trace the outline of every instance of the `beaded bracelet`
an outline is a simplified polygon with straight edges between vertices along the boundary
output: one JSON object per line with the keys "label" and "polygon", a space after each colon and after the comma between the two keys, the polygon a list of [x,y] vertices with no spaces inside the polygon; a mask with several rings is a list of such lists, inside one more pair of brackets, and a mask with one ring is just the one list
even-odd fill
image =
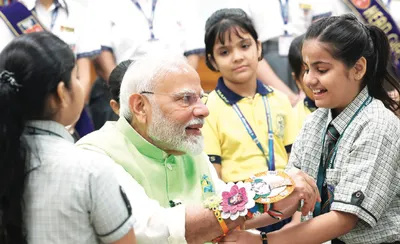
{"label": "beaded bracelet", "polygon": [[265,232],[260,232],[261,239],[263,244],[268,244],[268,242],[267,233]]}
{"label": "beaded bracelet", "polygon": [[224,220],[221,215],[220,206],[221,201],[222,203],[222,198],[218,196],[211,196],[211,197],[205,200],[204,202],[204,206],[209,209],[212,210],[223,232],[223,234],[211,241],[214,242],[219,242],[229,231],[229,229],[226,224]]}

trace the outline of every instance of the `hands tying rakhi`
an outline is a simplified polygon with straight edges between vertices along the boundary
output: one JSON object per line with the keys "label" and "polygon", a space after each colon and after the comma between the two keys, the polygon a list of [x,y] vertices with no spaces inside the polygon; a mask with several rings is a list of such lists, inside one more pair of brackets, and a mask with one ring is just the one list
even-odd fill
{"label": "hands tying rakhi", "polygon": [[282,171],[269,171],[256,174],[244,182],[232,183],[233,182],[228,183],[220,196],[213,196],[205,200],[204,205],[213,211],[224,233],[222,236],[212,241],[216,242],[226,235],[229,231],[224,220],[228,219],[235,220],[240,216],[246,217],[247,220],[265,213],[276,219],[281,219],[283,215],[281,212],[273,208],[273,203],[280,201],[290,195],[294,190],[294,182],[289,175]]}

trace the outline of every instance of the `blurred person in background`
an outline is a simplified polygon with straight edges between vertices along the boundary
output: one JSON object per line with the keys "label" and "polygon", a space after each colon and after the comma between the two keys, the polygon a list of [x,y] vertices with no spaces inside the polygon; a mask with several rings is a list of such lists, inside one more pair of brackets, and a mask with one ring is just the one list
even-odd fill
{"label": "blurred person in background", "polygon": [[[81,82],[84,89],[85,104],[88,104],[90,93],[92,88],[91,67],[91,59],[100,54],[100,44],[96,38],[96,29],[84,20],[91,18],[89,12],[84,8],[75,2],[66,0],[21,0],[10,5],[0,10],[0,50],[17,36],[27,33],[42,31],[49,31],[56,35],[68,44],[73,51],[77,59],[77,76]],[[87,111],[84,110],[76,127],[78,131],[78,137],[83,136],[94,129]]]}
{"label": "blurred person in background", "polygon": [[90,1],[88,7],[99,16],[93,19],[98,27],[98,31],[101,35],[100,39],[102,47],[102,54],[96,59],[97,69],[100,76],[96,81],[91,97],[90,105],[96,129],[100,128],[114,113],[110,107],[107,87],[108,79],[112,70],[115,68],[116,64],[128,59],[138,59],[149,51],[156,49],[167,49],[186,56],[192,67],[196,68],[198,63],[199,57],[204,51],[202,40],[201,31],[202,27],[198,20],[195,9],[193,7],[192,0],[165,0],[161,1],[153,0],[116,0],[111,3],[108,0]]}

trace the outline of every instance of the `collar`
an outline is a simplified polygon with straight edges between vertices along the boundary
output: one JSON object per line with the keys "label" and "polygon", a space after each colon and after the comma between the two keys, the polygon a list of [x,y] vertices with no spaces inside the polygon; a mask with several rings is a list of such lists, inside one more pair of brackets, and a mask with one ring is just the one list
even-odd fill
{"label": "collar", "polygon": [[25,132],[28,132],[34,128],[35,128],[45,133],[42,134],[46,135],[53,134],[62,138],[72,143],[74,143],[74,139],[73,138],[67,130],[64,125],[62,125],[54,121],[48,120],[31,120],[33,121],[28,121],[25,126]]}
{"label": "collar", "polygon": [[168,158],[168,154],[154,145],[149,142],[140,135],[128,122],[125,118],[121,117],[120,117],[118,121],[116,123],[116,127],[129,141],[131,143],[136,147],[139,152],[147,157],[158,160],[164,160],[167,156]]}
{"label": "collar", "polygon": [[[237,94],[229,89],[225,84],[222,77],[221,76],[218,80],[218,81],[216,89],[215,89],[217,93],[225,103],[232,105],[244,98],[243,96]],[[261,95],[266,95],[273,92],[273,89],[266,85],[261,82],[262,81],[257,80],[257,84],[256,93],[258,93]]]}
{"label": "collar", "polygon": [[342,134],[347,125],[357,110],[362,106],[365,101],[369,96],[367,87],[364,87],[361,91],[351,103],[334,119],[332,121],[332,113],[331,109],[329,109],[328,118],[328,124],[331,120],[331,122],[340,134]]}
{"label": "collar", "polygon": [[307,96],[306,96],[304,100],[303,99],[304,106],[305,106],[312,112],[316,110],[317,108],[318,110],[318,108],[313,100]]}
{"label": "collar", "polygon": [[[40,4],[39,0],[24,0],[22,1],[28,9],[29,10],[31,11],[34,10],[35,7]],[[66,4],[64,0],[53,0],[53,6],[50,7],[51,10],[55,8],[57,6],[66,9]]]}

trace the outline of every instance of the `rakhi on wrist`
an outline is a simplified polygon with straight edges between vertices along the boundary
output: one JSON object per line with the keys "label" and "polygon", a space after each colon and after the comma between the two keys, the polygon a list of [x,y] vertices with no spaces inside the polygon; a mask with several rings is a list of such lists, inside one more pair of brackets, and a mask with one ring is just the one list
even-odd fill
{"label": "rakhi on wrist", "polygon": [[294,190],[294,182],[286,172],[282,171],[268,171],[259,173],[251,177],[244,182],[251,184],[251,190],[255,192],[254,200],[256,203],[255,207],[249,209],[249,213],[253,215],[247,217],[256,217],[264,213],[268,213],[272,217],[279,220],[284,216],[281,212],[273,208],[273,204],[289,196]]}
{"label": "rakhi on wrist", "polygon": [[222,236],[212,241],[216,242],[226,235],[229,231],[224,219],[236,220],[240,216],[250,219],[258,216],[264,213],[268,213],[272,217],[276,219],[281,219],[283,215],[281,212],[273,209],[273,203],[280,201],[290,195],[294,189],[294,181],[284,171],[267,171],[256,174],[243,182],[232,183],[232,182],[227,183],[220,196],[212,196],[204,201],[204,206],[214,211],[214,213],[224,233]]}

